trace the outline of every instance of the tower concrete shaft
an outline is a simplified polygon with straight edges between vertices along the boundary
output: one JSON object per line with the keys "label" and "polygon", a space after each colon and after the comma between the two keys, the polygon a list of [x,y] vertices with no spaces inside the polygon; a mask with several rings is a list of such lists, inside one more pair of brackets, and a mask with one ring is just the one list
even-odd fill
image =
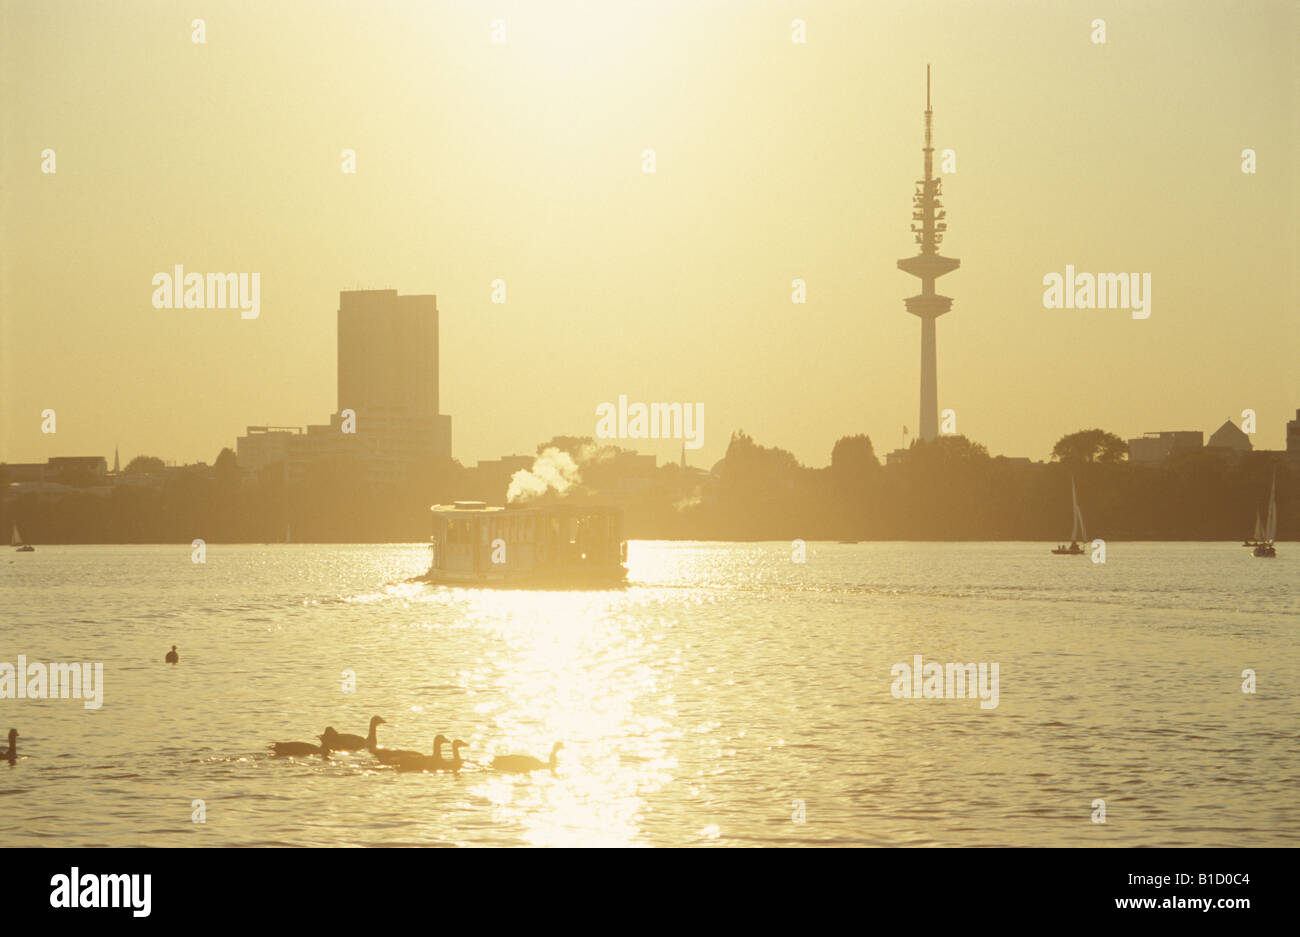
{"label": "tower concrete shaft", "polygon": [[942,256],[938,252],[946,226],[946,213],[939,198],[942,194],[942,181],[933,175],[932,112],[930,101],[930,73],[927,65],[927,106],[925,111],[924,162],[924,178],[917,181],[913,199],[912,229],[920,254],[897,261],[897,267],[921,280],[921,294],[905,299],[906,311],[922,319],[920,410],[919,437],[926,441],[934,439],[938,434],[937,364],[935,319],[949,311],[953,299],[935,293],[935,279],[959,267],[960,260]]}

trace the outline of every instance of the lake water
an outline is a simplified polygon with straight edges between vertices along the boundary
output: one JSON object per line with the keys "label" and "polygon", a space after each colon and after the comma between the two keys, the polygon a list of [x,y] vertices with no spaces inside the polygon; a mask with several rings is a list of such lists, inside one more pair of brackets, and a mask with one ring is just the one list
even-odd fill
{"label": "lake water", "polygon": [[[1276,560],[1257,560],[1239,545],[1111,543],[1106,564],[1050,555],[1048,544],[808,544],[806,563],[793,562],[790,544],[630,543],[630,588],[596,593],[478,591],[396,583],[428,566],[422,545],[210,545],[200,566],[187,546],[53,546],[0,558],[0,661],[103,662],[104,702],[96,711],[73,699],[0,700],[0,729],[18,728],[20,759],[0,765],[0,845],[98,845],[1295,845],[1300,834],[1300,602],[1300,546],[1282,543]],[[460,775],[395,773],[364,753],[300,759],[272,757],[270,741],[313,741],[326,725],[364,735],[370,715],[381,714],[380,745],[428,751],[437,732],[470,742]],[[895,699],[891,667],[923,661],[998,664],[998,706],[983,709],[978,699]],[[543,757],[562,739],[558,772],[509,777],[483,768],[495,753],[520,752]],[[1242,693],[1244,669],[1257,672],[1257,693]],[[161,663],[170,645],[179,644],[180,665]],[[343,693],[344,670],[356,672],[356,692]],[[1096,799],[1105,800],[1106,823],[1093,823]],[[192,822],[201,799],[207,822]]]}

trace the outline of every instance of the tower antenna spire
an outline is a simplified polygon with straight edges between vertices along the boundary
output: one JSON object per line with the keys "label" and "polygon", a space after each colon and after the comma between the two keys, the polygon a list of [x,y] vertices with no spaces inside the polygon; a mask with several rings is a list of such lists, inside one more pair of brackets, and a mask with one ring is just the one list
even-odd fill
{"label": "tower antenna spire", "polygon": [[930,65],[927,63],[927,111],[931,111],[931,90],[930,69]]}

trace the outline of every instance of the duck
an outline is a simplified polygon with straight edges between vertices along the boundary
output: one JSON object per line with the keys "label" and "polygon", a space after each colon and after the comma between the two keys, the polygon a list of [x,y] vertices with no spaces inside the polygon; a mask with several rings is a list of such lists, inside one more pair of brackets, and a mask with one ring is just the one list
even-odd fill
{"label": "duck", "polygon": [[16,741],[18,734],[17,729],[11,728],[8,732],[8,745],[4,748],[0,748],[0,759],[7,760],[12,763],[16,758]]}
{"label": "duck", "polygon": [[444,762],[441,750],[442,746],[448,743],[449,739],[444,734],[438,734],[434,739],[432,756],[415,751],[403,750],[376,749],[374,753],[377,759],[382,763],[396,766],[403,770],[436,770],[437,766]]}
{"label": "duck", "polygon": [[505,755],[495,757],[492,762],[492,767],[496,770],[509,773],[526,773],[538,770],[550,770],[554,775],[557,765],[557,752],[565,747],[563,742],[556,742],[551,750],[549,761],[545,762],[528,755]]}
{"label": "duck", "polygon": [[332,749],[338,751],[350,751],[364,749],[374,752],[377,748],[376,726],[387,723],[382,717],[373,716],[369,725],[369,734],[364,738],[358,735],[337,733],[332,727],[327,727],[326,734],[330,735]]}
{"label": "duck", "polygon": [[178,663],[179,658],[177,652],[177,646],[173,645],[170,651],[165,656],[165,663],[174,664]]}
{"label": "duck", "polygon": [[277,756],[306,756],[318,754],[327,757],[331,749],[326,736],[323,734],[317,737],[321,740],[320,746],[302,742],[273,742],[270,747]]}

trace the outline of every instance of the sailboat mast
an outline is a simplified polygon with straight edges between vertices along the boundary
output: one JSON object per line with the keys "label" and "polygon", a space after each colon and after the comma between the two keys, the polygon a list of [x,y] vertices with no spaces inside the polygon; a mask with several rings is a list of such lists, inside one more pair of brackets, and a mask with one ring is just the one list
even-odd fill
{"label": "sailboat mast", "polygon": [[1072,506],[1073,514],[1072,523],[1071,542],[1077,542],[1080,538],[1081,517],[1078,505],[1075,481],[1072,476],[1071,484],[1072,486]]}
{"label": "sailboat mast", "polygon": [[1276,539],[1277,514],[1275,494],[1276,488],[1276,471],[1274,473],[1271,485],[1269,507],[1264,538],[1266,542],[1271,543]]}

